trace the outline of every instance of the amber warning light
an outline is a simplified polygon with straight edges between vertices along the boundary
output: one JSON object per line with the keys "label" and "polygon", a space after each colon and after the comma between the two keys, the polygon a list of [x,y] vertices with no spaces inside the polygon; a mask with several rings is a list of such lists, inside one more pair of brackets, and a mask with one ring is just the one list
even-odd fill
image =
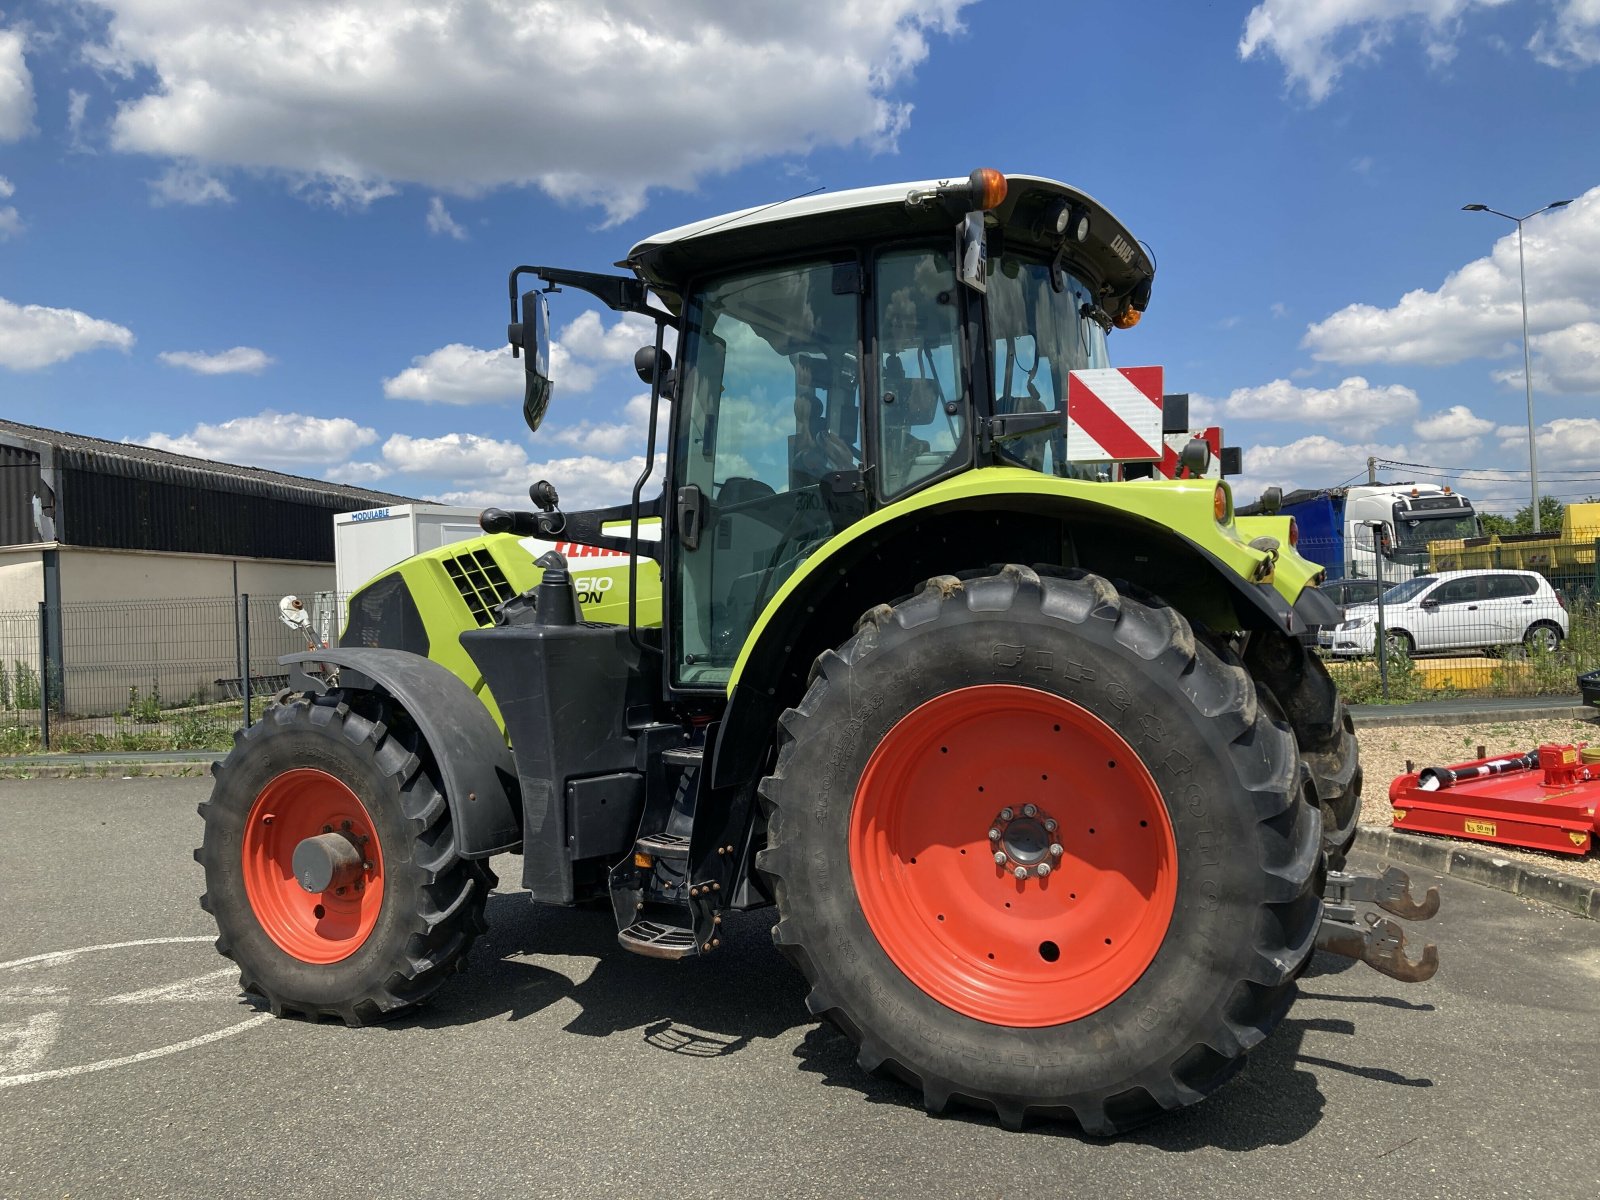
{"label": "amber warning light", "polygon": [[979,168],[970,173],[966,180],[955,183],[944,183],[934,188],[910,191],[906,197],[906,206],[914,208],[937,201],[952,203],[970,212],[991,210],[1003,202],[1007,194],[1007,180],[1000,171],[990,168]]}

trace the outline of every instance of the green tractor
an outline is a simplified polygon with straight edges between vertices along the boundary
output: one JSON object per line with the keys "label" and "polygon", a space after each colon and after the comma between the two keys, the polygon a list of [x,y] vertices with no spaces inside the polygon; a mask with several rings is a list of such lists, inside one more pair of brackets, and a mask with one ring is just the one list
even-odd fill
{"label": "green tractor", "polygon": [[[1297,635],[1334,617],[1286,519],[1235,520],[1229,486],[1212,478],[1126,479],[1120,440],[1161,396],[1108,367],[1107,333],[1134,325],[1149,302],[1154,265],[1131,233],[1088,195],[1048,179],[981,170],[967,178],[821,194],[704,221],[639,242],[614,275],[532,266],[512,271],[510,343],[528,368],[524,417],[537,430],[550,400],[547,293],[574,288],[657,324],[635,365],[653,393],[645,465],[629,504],[565,513],[550,483],[532,486],[533,512],[484,511],[485,537],[417,556],[372,581],[354,597],[340,647],[291,656],[295,679],[218,767],[199,852],[220,948],[273,1013],[374,1022],[422,1001],[465,965],[492,887],[491,855],[520,853],[523,888],[541,905],[610,904],[622,949],[661,959],[719,956],[728,913],[775,906],[774,940],[810,983],[809,1011],[833,1019],[859,1047],[859,1065],[906,1080],[934,1112],[964,1102],[1018,1128],[1030,1116],[1073,1118],[1092,1134],[1113,1134],[1219,1087],[1283,1016],[1315,948],[1361,958],[1398,980],[1428,978],[1438,955],[1408,956],[1396,917],[1430,917],[1438,895],[1414,902],[1403,874],[1344,875],[1362,785],[1351,721],[1326,671]],[[1203,444],[1184,463],[1203,474]]]}

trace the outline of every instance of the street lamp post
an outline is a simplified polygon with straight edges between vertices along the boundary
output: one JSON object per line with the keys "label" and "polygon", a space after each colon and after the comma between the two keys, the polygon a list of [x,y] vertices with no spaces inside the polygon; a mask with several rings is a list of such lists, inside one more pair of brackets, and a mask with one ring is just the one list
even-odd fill
{"label": "street lamp post", "polygon": [[1519,274],[1522,320],[1522,335],[1529,441],[1532,528],[1535,533],[1541,532],[1541,521],[1531,375],[1531,357],[1529,348],[1525,268],[1524,263],[1522,229],[1524,222],[1541,213],[1569,205],[1572,200],[1562,200],[1549,204],[1522,217],[1516,217],[1481,204],[1470,204],[1463,206],[1463,211],[1491,213],[1516,223],[1519,258]]}

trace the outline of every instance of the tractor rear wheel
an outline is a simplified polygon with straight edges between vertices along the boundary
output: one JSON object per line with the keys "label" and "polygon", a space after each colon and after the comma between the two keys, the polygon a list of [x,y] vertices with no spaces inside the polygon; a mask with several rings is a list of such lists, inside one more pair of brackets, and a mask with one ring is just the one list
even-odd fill
{"label": "tractor rear wheel", "polygon": [[849,642],[819,657],[805,698],[781,718],[779,761],[760,789],[771,821],[762,860],[781,912],[773,937],[811,982],[810,1010],[830,1016],[859,1046],[859,1063],[918,1085],[930,1111],[958,1101],[994,1110],[1008,1128],[1031,1115],[1073,1117],[1091,1134],[1110,1135],[1202,1098],[1229,1077],[1286,1012],[1318,923],[1319,820],[1291,733],[1259,703],[1249,674],[1203,647],[1177,612],[1136,602],[1092,574],[1044,578],[1022,566],[972,578],[936,577],[908,600],[867,613]]}
{"label": "tractor rear wheel", "polygon": [[289,697],[269,707],[216,768],[212,795],[198,807],[206,828],[195,858],[205,867],[206,889],[200,904],[218,923],[217,949],[240,965],[240,987],[264,998],[273,1013],[340,1018],[352,1026],[379,1020],[424,999],[462,966],[472,941],[484,930],[483,909],[495,879],[486,863],[464,860],[456,853],[447,804],[438,787],[427,747],[413,731],[402,735],[387,723],[398,716],[369,695],[360,695],[358,712],[344,692]]}

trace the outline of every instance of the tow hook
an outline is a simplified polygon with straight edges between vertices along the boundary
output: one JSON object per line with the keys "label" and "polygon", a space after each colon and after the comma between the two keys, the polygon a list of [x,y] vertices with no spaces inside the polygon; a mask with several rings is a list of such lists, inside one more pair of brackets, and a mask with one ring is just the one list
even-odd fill
{"label": "tow hook", "polygon": [[1316,948],[1365,962],[1381,973],[1403,982],[1423,982],[1434,976],[1439,964],[1437,945],[1426,943],[1417,959],[1408,957],[1405,930],[1397,921],[1374,912],[1359,912],[1354,905],[1368,902],[1398,918],[1420,921],[1431,919],[1439,911],[1440,899],[1437,886],[1430,886],[1420,902],[1412,897],[1410,877],[1400,868],[1391,867],[1378,876],[1329,871],[1324,889],[1325,911],[1316,938]]}

